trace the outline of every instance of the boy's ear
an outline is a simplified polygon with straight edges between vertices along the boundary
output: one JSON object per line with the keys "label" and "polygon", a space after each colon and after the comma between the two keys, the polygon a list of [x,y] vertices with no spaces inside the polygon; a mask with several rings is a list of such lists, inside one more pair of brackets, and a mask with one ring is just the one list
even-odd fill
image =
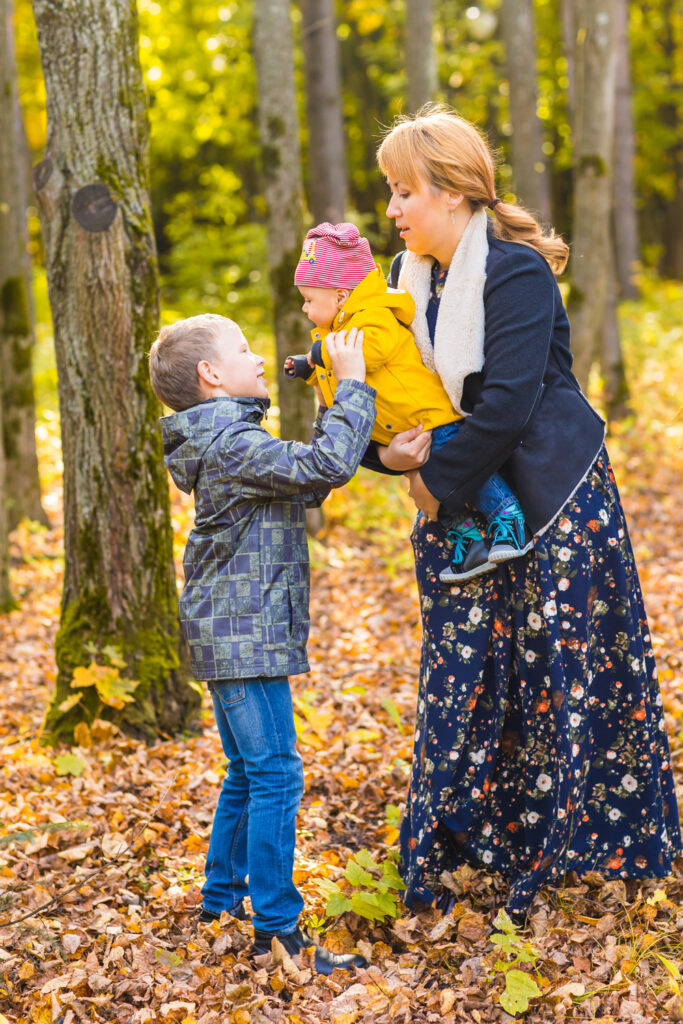
{"label": "boy's ear", "polygon": [[350,294],[350,290],[348,289],[338,288],[336,291],[336,297],[338,309],[342,307],[347,300]]}
{"label": "boy's ear", "polygon": [[207,359],[198,361],[196,369],[201,382],[202,381],[210,386],[217,386],[221,384],[221,380],[220,376],[216,371],[213,366]]}

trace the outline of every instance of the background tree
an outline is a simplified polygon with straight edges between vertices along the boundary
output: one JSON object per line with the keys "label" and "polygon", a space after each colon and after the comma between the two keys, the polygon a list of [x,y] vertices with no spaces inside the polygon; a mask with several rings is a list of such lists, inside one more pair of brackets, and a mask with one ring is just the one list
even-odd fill
{"label": "background tree", "polygon": [[2,390],[2,437],[6,467],[8,524],[11,530],[24,516],[47,524],[47,518],[42,508],[35,439],[35,411],[32,364],[33,329],[31,321],[30,284],[26,231],[26,195],[24,183],[24,137],[18,98],[13,31],[13,13],[11,0],[0,0],[0,333],[0,378]]}
{"label": "background tree", "polygon": [[664,249],[661,268],[665,275],[683,280],[683,187],[683,10],[678,2],[667,2],[663,43],[668,65],[673,68],[673,86],[663,110],[665,122],[670,132],[670,143],[667,154],[667,169],[670,183],[667,193],[667,204],[664,221]]}
{"label": "background tree", "polygon": [[[0,444],[0,613],[4,613],[12,608],[14,604],[10,588],[9,567],[9,533],[5,460],[3,446]],[[2,396],[0,391],[0,416],[2,412]]]}
{"label": "background tree", "polygon": [[158,322],[158,292],[156,258],[148,200],[146,104],[138,56],[136,9],[133,0],[62,0],[35,0],[34,7],[47,94],[48,134],[45,160],[36,168],[34,183],[40,206],[58,369],[64,469],[65,578],[57,646],[58,686],[46,719],[50,736],[70,737],[76,724],[103,712],[100,691],[93,684],[81,690],[78,704],[71,685],[75,668],[92,662],[112,666],[136,684],[133,701],[117,712],[108,706],[104,712],[132,733],[152,737],[159,730],[172,733],[187,723],[200,698],[189,685],[180,646],[168,492],[157,419],[161,409],[151,391],[145,354]]}
{"label": "background tree", "polygon": [[635,193],[635,147],[632,102],[630,44],[629,35],[629,0],[616,0],[616,39],[617,51],[615,117],[615,147],[613,181],[614,245],[616,265],[615,272],[621,298],[638,298],[639,290],[635,276],[640,266],[640,252]]}
{"label": "background tree", "polygon": [[514,191],[528,208],[538,213],[544,222],[551,223],[550,189],[542,146],[541,126],[537,112],[536,64],[536,38],[533,0],[502,0],[500,11],[506,58],[512,132],[510,141]]}
{"label": "background tree", "polygon": [[[302,313],[300,296],[293,283],[295,269],[300,255],[303,233],[302,186],[297,106],[294,77],[294,56],[290,6],[288,0],[254,0],[254,48],[258,77],[259,115],[264,189],[267,207],[268,259],[274,316],[275,348],[279,382],[282,378],[281,369],[287,354],[306,351],[310,346],[310,336]],[[312,389],[284,385],[280,390],[281,436],[302,439],[310,437],[314,403]]]}
{"label": "background tree", "polygon": [[300,0],[302,16],[301,32],[304,60],[306,103],[306,118],[308,130],[308,190],[310,210],[314,224],[326,221],[337,223],[343,220],[346,201],[346,178],[341,86],[334,0]]}
{"label": "background tree", "polygon": [[576,105],[574,148],[575,185],[569,309],[576,374],[582,386],[586,387],[590,370],[601,349],[601,336],[610,289],[612,188],[616,61],[616,0],[573,0],[575,37]]}
{"label": "background tree", "polygon": [[408,111],[415,112],[428,101],[435,99],[437,87],[437,77],[434,35],[434,13],[433,0],[406,0],[405,61],[407,84],[407,101]]}

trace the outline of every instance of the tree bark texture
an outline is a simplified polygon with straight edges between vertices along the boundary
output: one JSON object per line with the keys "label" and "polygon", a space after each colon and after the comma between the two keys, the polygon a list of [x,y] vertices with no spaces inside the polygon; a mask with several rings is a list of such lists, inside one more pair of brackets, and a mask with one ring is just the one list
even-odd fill
{"label": "tree bark texture", "polygon": [[576,54],[576,110],[574,148],[574,217],[569,310],[576,375],[585,390],[592,363],[600,353],[600,333],[603,326],[608,295],[611,230],[616,60],[615,36],[616,26],[616,0],[575,0]]}
{"label": "tree bark texture", "polygon": [[615,113],[615,145],[613,187],[614,230],[616,265],[616,278],[621,298],[638,298],[640,291],[635,276],[640,265],[640,249],[635,197],[634,162],[635,158],[634,123],[632,104],[630,45],[629,36],[629,11],[628,0],[616,0],[616,33],[617,55]]}
{"label": "tree bark texture", "polygon": [[543,222],[550,223],[552,219],[548,175],[542,149],[541,125],[537,112],[536,57],[537,52],[533,0],[503,0],[501,7],[501,21],[506,54],[506,64],[509,87],[510,112],[512,128],[511,145],[512,168],[515,192],[525,206],[538,214]]}
{"label": "tree bark texture", "polygon": [[617,310],[617,300],[618,284],[616,274],[616,255],[612,246],[608,253],[608,282],[606,306],[602,334],[602,348],[600,355],[602,382],[602,398],[608,424],[623,418],[631,413],[630,402],[630,392],[622,350]]}
{"label": "tree bark texture", "polygon": [[[681,227],[683,223],[683,96],[679,87],[663,111],[664,120],[671,128],[674,141],[669,154],[670,165],[673,175],[673,187],[671,199],[666,210],[664,225],[664,251],[660,270],[666,276],[683,281],[683,231]],[[671,66],[675,66],[678,54],[678,62],[683,48],[683,21],[678,4],[679,0],[675,0],[666,6],[665,29],[666,34],[664,49],[669,59]]]}
{"label": "tree bark texture", "polygon": [[[133,0],[35,0],[34,7],[47,96],[48,132],[45,160],[35,168],[34,183],[40,209],[57,360],[64,469],[65,571],[60,627],[56,647],[58,669],[57,690],[47,716],[48,737],[70,739],[75,725],[96,715],[110,718],[131,734],[150,737],[182,728],[197,709],[200,698],[187,681],[187,660],[179,632],[168,491],[158,420],[161,408],[150,387],[146,355],[158,323],[158,274],[148,195],[148,121],[138,52],[136,8]],[[138,682],[133,701],[120,711],[101,706],[95,686],[88,687],[77,706],[65,711],[60,705],[70,694],[74,668],[90,664],[126,663],[120,674]]]}
{"label": "tree bark texture", "polygon": [[13,6],[11,0],[0,0],[0,378],[2,390],[2,439],[6,466],[8,526],[11,530],[25,516],[47,525],[48,521],[42,507],[35,437],[35,408],[31,354],[34,340],[30,296],[30,280],[27,250],[26,207],[23,171],[23,134],[19,107],[13,32]]}
{"label": "tree bark texture", "polygon": [[434,31],[434,9],[433,0],[406,0],[406,32],[405,49],[408,110],[414,113],[427,102],[434,100],[437,89],[436,55],[433,37]]}
{"label": "tree bark texture", "polygon": [[303,46],[306,90],[306,108],[309,138],[309,165],[310,171],[309,192],[310,210],[315,224],[325,221],[337,223],[343,220],[346,196],[345,145],[344,140],[341,85],[335,11],[333,0],[300,0],[302,15],[301,37]]}
{"label": "tree bark texture", "polygon": [[289,0],[254,0],[254,46],[258,80],[259,122],[267,213],[269,270],[274,312],[277,365],[279,369],[279,396],[281,437],[305,440],[310,438],[314,404],[312,389],[297,387],[295,383],[285,382],[281,369],[287,355],[309,351],[310,337],[301,309],[301,299],[294,285],[294,274],[301,251],[303,236],[302,187],[298,122],[294,72],[293,38]]}
{"label": "tree bark texture", "polygon": [[[0,613],[5,613],[13,608],[14,604],[10,587],[9,566],[9,533],[7,499],[6,474],[4,448],[0,443]],[[2,414],[2,393],[0,389],[0,417]]]}

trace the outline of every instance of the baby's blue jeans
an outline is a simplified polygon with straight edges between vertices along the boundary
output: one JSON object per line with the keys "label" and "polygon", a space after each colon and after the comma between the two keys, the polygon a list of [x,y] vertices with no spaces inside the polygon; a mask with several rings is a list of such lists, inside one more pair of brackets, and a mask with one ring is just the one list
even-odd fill
{"label": "baby's blue jeans", "polygon": [[[517,498],[514,493],[499,473],[494,473],[484,484],[478,492],[473,503],[489,523],[497,514],[515,507],[521,511]],[[436,449],[440,448],[451,438],[456,435],[462,425],[462,421],[456,421],[434,428],[432,432],[432,447]]]}

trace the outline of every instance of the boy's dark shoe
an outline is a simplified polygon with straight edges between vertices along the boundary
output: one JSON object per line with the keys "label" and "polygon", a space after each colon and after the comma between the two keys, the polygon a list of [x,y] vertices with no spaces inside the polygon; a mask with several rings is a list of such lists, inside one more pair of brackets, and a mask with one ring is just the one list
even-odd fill
{"label": "boy's dark shoe", "polygon": [[449,584],[466,581],[477,576],[493,571],[496,567],[489,559],[488,549],[478,529],[472,523],[461,525],[454,529],[447,531],[447,538],[453,542],[453,550],[451,564],[439,574],[440,582]]}
{"label": "boy's dark shoe", "polygon": [[308,360],[308,354],[288,356],[284,366],[284,370],[285,376],[289,379],[298,379],[308,380],[314,372]]}
{"label": "boy's dark shoe", "polygon": [[496,564],[523,556],[533,547],[533,537],[525,522],[521,510],[516,508],[498,513],[490,522],[487,535],[490,543],[488,558],[490,562]]}
{"label": "boy's dark shoe", "polygon": [[[210,910],[208,908],[202,907],[200,911],[198,919],[199,923],[209,923],[220,920],[221,914]],[[248,920],[249,916],[245,910],[241,902],[236,908],[229,912],[230,916],[238,920]]]}
{"label": "boy's dark shoe", "polygon": [[254,941],[251,951],[251,956],[264,955],[271,952],[271,944],[274,937],[280,942],[290,956],[294,957],[304,949],[313,946],[315,952],[314,959],[314,969],[318,974],[329,975],[336,969],[348,970],[354,967],[367,967],[367,961],[358,954],[335,954],[306,939],[299,928],[294,932],[286,934],[264,931],[254,928]]}

